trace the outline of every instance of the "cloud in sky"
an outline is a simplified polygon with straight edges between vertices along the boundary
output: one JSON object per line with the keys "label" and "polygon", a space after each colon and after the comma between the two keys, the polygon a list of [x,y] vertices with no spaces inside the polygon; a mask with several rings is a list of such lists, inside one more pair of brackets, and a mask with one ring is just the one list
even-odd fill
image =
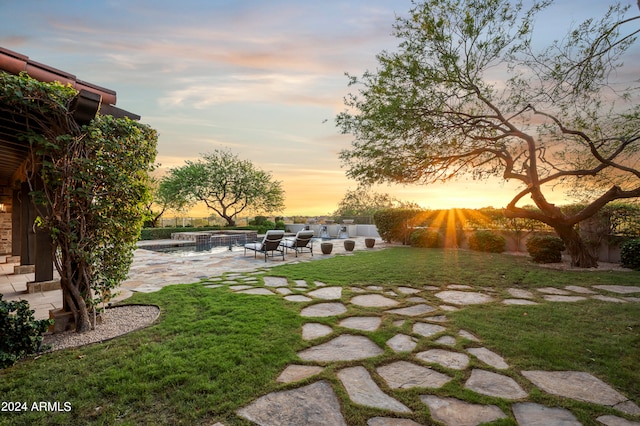
{"label": "cloud in sky", "polygon": [[[118,91],[118,107],[140,114],[143,121],[159,131],[158,161],[168,170],[213,149],[226,147],[274,174],[286,190],[287,214],[323,214],[333,210],[346,190],[357,185],[346,179],[337,152],[349,146],[350,136],[340,135],[333,122],[336,113],[343,109],[342,99],[349,91],[345,71],[355,75],[376,67],[375,55],[383,50],[393,50],[398,42],[391,34],[396,15],[405,15],[411,7],[411,0],[328,0],[317,2],[294,0],[170,0],[112,0],[97,2],[78,0],[60,0],[53,2],[24,0],[0,3],[0,45],[27,55],[32,59],[74,74],[79,78]],[[431,207],[504,205],[514,190],[497,182],[481,183],[464,181],[443,186],[379,187],[382,192],[396,192],[401,198]],[[602,0],[584,0],[577,11],[572,0],[560,0],[558,7],[578,21],[595,10],[603,10]],[[551,15],[539,24],[544,28],[560,27],[559,16]]]}

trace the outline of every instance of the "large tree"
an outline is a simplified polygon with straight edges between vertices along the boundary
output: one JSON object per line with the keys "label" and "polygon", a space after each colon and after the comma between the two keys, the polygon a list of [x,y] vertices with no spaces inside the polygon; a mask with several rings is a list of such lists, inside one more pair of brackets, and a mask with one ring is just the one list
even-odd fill
{"label": "large tree", "polygon": [[[340,153],[348,169],[347,175],[364,183],[391,182],[433,183],[469,174],[478,179],[496,176],[520,182],[522,187],[505,209],[508,216],[539,220],[551,226],[564,241],[576,267],[594,267],[598,259],[589,252],[576,227],[612,200],[640,197],[639,147],[640,115],[637,72],[623,68],[622,57],[635,42],[640,16],[628,17],[629,7],[614,4],[601,19],[591,19],[568,30],[566,36],[541,49],[532,38],[535,19],[539,12],[552,4],[551,0],[527,2],[529,9],[521,3],[504,0],[428,0],[415,4],[408,17],[398,17],[394,34],[401,40],[397,52],[383,52],[377,56],[379,66],[375,72],[367,72],[360,78],[350,76],[350,85],[359,85],[359,91],[346,97],[346,110],[337,116],[337,125],[343,132],[354,136],[351,148]],[[564,213],[545,196],[549,188],[574,181],[598,182],[592,198],[580,211]],[[518,205],[530,197],[539,209],[524,209]]]}
{"label": "large tree", "polygon": [[387,193],[382,193],[376,192],[367,187],[360,186],[354,190],[347,190],[341,201],[339,202],[337,210],[332,214],[335,216],[341,216],[346,218],[351,217],[362,217],[367,216],[372,217],[377,211],[394,207],[415,208],[420,208],[414,203],[401,201],[392,196]]}
{"label": "large tree", "polygon": [[149,226],[154,228],[158,226],[158,223],[164,214],[169,211],[179,212],[183,211],[188,201],[180,197],[180,193],[175,192],[171,186],[171,182],[165,177],[159,179],[152,176],[150,180],[152,197],[145,205],[146,215],[145,222],[145,226]]}
{"label": "large tree", "polygon": [[270,173],[257,168],[249,160],[243,160],[228,150],[216,150],[210,153],[203,154],[201,159],[194,161],[187,161],[184,166],[170,170],[169,174],[162,182],[163,190],[173,193],[176,198],[185,199],[192,203],[202,202],[210,209],[226,221],[229,226],[234,226],[237,215],[244,211],[249,210],[254,213],[272,213],[280,211],[284,208],[284,192],[281,186],[281,182],[273,179]]}

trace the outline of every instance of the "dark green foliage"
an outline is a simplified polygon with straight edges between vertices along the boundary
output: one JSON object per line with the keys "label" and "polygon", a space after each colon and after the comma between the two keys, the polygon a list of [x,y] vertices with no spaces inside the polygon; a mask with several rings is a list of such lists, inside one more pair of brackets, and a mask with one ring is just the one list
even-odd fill
{"label": "dark green foliage", "polygon": [[425,211],[418,209],[391,208],[378,211],[374,215],[374,222],[381,237],[388,242],[396,241],[404,244],[408,244],[413,228],[416,224],[417,218]]}
{"label": "dark green foliage", "polygon": [[526,247],[534,262],[539,263],[554,263],[561,262],[561,252],[566,249],[563,242],[560,238],[552,236],[533,236],[527,240]]}
{"label": "dark green foliage", "polygon": [[284,221],[282,220],[277,220],[275,223],[275,229],[281,230],[285,230],[285,228],[286,226]]}
{"label": "dark green foliage", "polygon": [[415,230],[411,235],[410,239],[411,245],[415,247],[430,248],[437,248],[442,247],[443,242],[440,233],[423,228]]}
{"label": "dark green foliage", "polygon": [[2,300],[2,294],[0,294],[0,334],[2,337],[0,340],[0,368],[5,368],[10,366],[17,362],[20,358],[39,351],[42,340],[42,335],[48,328],[52,324],[52,320],[35,320],[33,316],[33,311],[29,309],[29,303],[23,300],[6,302]]}
{"label": "dark green foliage", "polygon": [[625,267],[640,270],[640,238],[626,241],[621,245],[621,265]]}
{"label": "dark green foliage", "polygon": [[178,232],[193,231],[202,231],[219,230],[223,228],[216,226],[211,227],[200,227],[198,228],[185,230],[185,227],[176,227],[154,228],[145,228],[141,230],[140,239],[141,240],[170,239],[172,233]]}
{"label": "dark green foliage", "polygon": [[481,230],[476,232],[469,237],[469,246],[472,250],[485,252],[500,253],[505,251],[506,242],[504,237],[487,230]]}

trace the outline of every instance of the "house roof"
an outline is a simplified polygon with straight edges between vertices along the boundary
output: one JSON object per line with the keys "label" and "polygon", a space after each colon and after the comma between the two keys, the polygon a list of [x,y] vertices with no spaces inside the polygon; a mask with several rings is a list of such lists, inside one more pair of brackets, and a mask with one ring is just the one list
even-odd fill
{"label": "house roof", "polygon": [[[78,113],[75,120],[79,121],[82,116],[86,119],[92,118],[98,110],[104,115],[111,115],[115,117],[128,117],[134,120],[139,120],[140,116],[116,107],[117,96],[115,91],[79,79],[74,75],[47,65],[31,60],[28,56],[0,47],[0,71],[16,75],[24,71],[31,77],[43,82],[51,82],[56,81],[70,85],[81,93],[78,98]],[[27,158],[28,146],[15,135],[25,130],[23,121],[13,115],[7,114],[0,111],[0,186],[12,185],[11,178]]]}

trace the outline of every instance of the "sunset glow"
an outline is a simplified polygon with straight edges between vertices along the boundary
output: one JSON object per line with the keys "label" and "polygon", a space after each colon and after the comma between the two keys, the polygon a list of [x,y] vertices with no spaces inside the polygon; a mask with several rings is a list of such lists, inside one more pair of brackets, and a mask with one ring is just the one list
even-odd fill
{"label": "sunset glow", "polygon": [[[142,115],[142,121],[159,131],[158,158],[160,174],[216,149],[227,148],[275,176],[285,189],[285,215],[323,215],[333,212],[346,191],[356,189],[357,183],[347,179],[337,154],[350,146],[351,136],[339,134],[333,119],[344,108],[342,100],[351,91],[345,71],[355,76],[376,68],[376,53],[395,49],[399,41],[392,36],[394,17],[407,14],[412,6],[411,0],[370,0],[307,2],[284,0],[248,2],[197,1],[167,2],[94,2],[26,0],[0,3],[0,45],[25,55],[38,62],[69,72],[81,79],[117,91],[117,107]],[[422,185],[382,185],[372,189],[430,209],[504,207],[518,191],[518,183],[493,180],[481,182],[463,179],[444,184]],[[545,43],[563,34],[567,28],[587,17],[601,15],[609,6],[600,0],[583,0],[577,9],[574,0],[558,0],[538,21],[544,24],[539,33]],[[571,201],[560,187],[549,191],[549,202],[565,204]],[[209,213],[199,205],[188,214],[204,217]]]}

